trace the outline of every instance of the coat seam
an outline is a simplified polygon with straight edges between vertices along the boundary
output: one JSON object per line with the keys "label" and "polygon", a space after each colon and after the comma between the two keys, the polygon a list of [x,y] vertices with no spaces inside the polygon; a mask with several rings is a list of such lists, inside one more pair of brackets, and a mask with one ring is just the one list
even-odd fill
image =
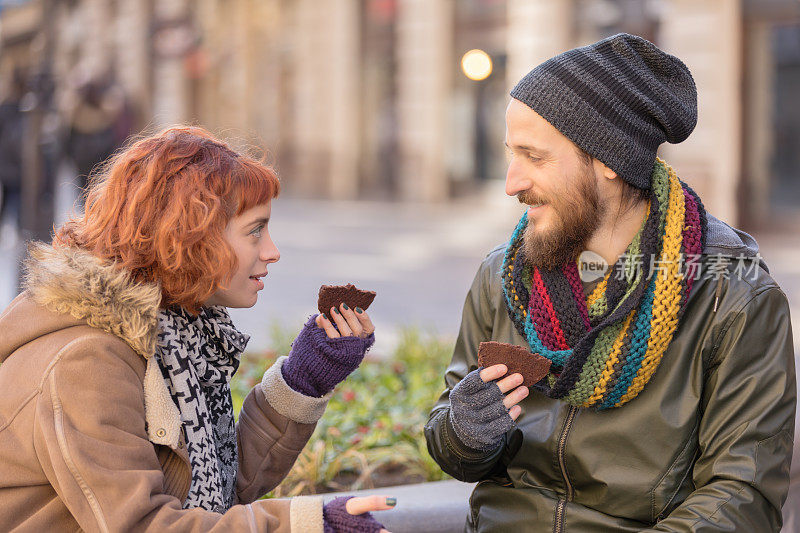
{"label": "coat seam", "polygon": [[699,428],[700,419],[698,418],[692,431],[687,438],[684,446],[667,468],[662,476],[658,480],[651,491],[651,521],[655,521],[656,517],[661,514],[672,501],[679,490],[683,482],[686,478],[690,469],[685,472],[677,486],[665,503],[664,508],[658,513],[656,513],[655,500],[655,494],[658,487],[665,479],[686,451],[692,442],[692,440]]}
{"label": "coat seam", "polygon": [[758,470],[758,460],[759,450],[762,444],[783,434],[790,434],[786,429],[782,429],[770,436],[760,440],[756,443],[754,459],[753,479],[750,482],[751,485],[755,487]]}
{"label": "coat seam", "polygon": [[[288,433],[289,427],[292,423],[297,424],[303,424],[287,417],[283,428],[279,428],[280,436],[274,439],[256,423],[253,421],[255,417],[246,412],[243,406],[240,418],[240,423],[248,426],[257,437],[263,442],[268,445],[270,449],[277,447],[286,452],[292,454],[297,454],[301,452],[305,446],[304,442],[299,449],[282,444],[289,437]],[[268,416],[259,409],[266,418]],[[274,423],[271,419],[270,423]]]}
{"label": "coat seam", "polygon": [[[682,476],[675,489],[670,496],[659,513],[653,516],[653,522],[671,505],[682,485],[689,475],[692,469],[687,469]],[[696,462],[699,452],[696,451],[692,457],[692,466]]]}
{"label": "coat seam", "polygon": [[6,316],[12,312],[22,301],[25,301],[22,299],[18,299],[20,300],[14,299],[16,300],[12,302],[12,304],[7,307],[1,314],[0,312],[0,319],[4,318]]}
{"label": "coat seam", "polygon": [[[40,395],[43,390],[44,384],[48,378],[53,368],[60,360],[62,356],[71,346],[71,345],[84,339],[85,337],[74,339],[62,347],[54,356],[52,360],[44,370],[42,379],[41,379],[37,388],[33,390],[29,396],[25,398],[20,405],[11,416],[6,423],[0,425],[0,432],[1,432],[8,428],[29,403],[39,395]],[[96,335],[95,335],[90,337],[101,337]]]}
{"label": "coat seam", "polygon": [[16,418],[24,409],[30,402],[40,394],[41,390],[35,390],[31,392],[31,393],[20,405],[10,417],[5,424],[0,425],[0,432],[2,432],[6,429],[13,423]]}
{"label": "coat seam", "polygon": [[250,503],[245,506],[248,520],[248,524],[252,532],[257,532],[258,528],[255,520],[255,516]]}
{"label": "coat seam", "polygon": [[[247,426],[255,433],[258,438],[271,447],[275,445],[281,438],[275,439],[268,438],[262,435],[263,431],[254,423],[250,421],[250,416],[247,412],[242,411],[240,418],[240,423]],[[281,431],[282,437],[285,433],[285,429]]]}
{"label": "coat seam", "polygon": [[[278,442],[278,440],[274,440],[270,443],[265,439],[259,435],[258,435],[260,439],[269,445],[265,451],[259,464],[258,472],[263,472],[263,465],[271,459],[269,456],[272,450]],[[255,485],[258,478],[254,477],[249,483],[241,487],[237,486],[236,490],[237,496],[242,493],[247,491]],[[248,422],[246,413],[242,412],[239,422],[254,428],[254,424]],[[241,430],[237,430],[237,431],[241,437]]]}
{"label": "coat seam", "polygon": [[[717,507],[711,515],[709,515],[708,519],[712,519],[715,515],[735,497],[739,496],[744,490],[747,485],[743,484],[736,493],[732,494],[717,506]],[[693,524],[697,524],[702,519],[698,518]]]}
{"label": "coat seam", "polygon": [[109,530],[98,501],[94,493],[78,471],[77,467],[73,461],[67,445],[63,422],[63,409],[58,394],[54,376],[50,376],[50,384],[51,400],[54,413],[54,425],[59,448],[63,459],[75,481],[78,485],[86,498],[89,505],[101,531],[108,532]]}
{"label": "coat seam", "polygon": [[59,350],[48,365],[44,372],[38,388],[40,392],[44,389],[44,384],[50,376],[55,366],[66,352],[71,348],[73,344],[77,344],[95,339],[104,339],[107,337],[102,334],[89,334],[85,335],[82,335],[70,341]]}

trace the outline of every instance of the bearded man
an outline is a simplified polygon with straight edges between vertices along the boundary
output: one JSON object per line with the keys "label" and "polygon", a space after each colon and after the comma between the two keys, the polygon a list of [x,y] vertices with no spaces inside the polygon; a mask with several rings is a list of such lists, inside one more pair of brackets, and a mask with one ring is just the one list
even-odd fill
{"label": "bearded man", "polygon": [[[595,532],[670,531],[779,531],[788,485],[796,404],[795,374],[788,302],[758,254],[755,239],[707,214],[699,197],[655,151],[665,141],[677,144],[688,137],[697,122],[696,87],[686,65],[640,37],[619,34],[585,47],[570,50],[537,66],[514,87],[506,114],[506,142],[510,155],[505,192],[528,206],[507,243],[494,249],[483,262],[465,301],[460,332],[445,380],[447,388],[432,411],[426,430],[428,449],[443,470],[460,480],[478,483],[470,499],[467,531]],[[503,364],[480,368],[477,353],[483,341],[498,341],[524,347],[549,366],[548,374],[529,389]],[[580,272],[577,256],[591,253],[610,268],[594,282]]]}

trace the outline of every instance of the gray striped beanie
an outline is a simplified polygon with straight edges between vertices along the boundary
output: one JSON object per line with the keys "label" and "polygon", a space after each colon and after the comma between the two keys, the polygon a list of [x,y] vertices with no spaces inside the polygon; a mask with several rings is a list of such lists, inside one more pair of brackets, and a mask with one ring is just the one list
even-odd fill
{"label": "gray striped beanie", "polygon": [[664,52],[650,42],[638,36],[621,33],[590,45],[570,50],[550,59],[533,69],[511,91],[511,96],[527,105],[587,153],[605,164],[627,182],[642,189],[648,189],[658,146],[664,142],[679,143],[689,136],[697,123],[697,96],[695,84],[690,71],[681,60]]}

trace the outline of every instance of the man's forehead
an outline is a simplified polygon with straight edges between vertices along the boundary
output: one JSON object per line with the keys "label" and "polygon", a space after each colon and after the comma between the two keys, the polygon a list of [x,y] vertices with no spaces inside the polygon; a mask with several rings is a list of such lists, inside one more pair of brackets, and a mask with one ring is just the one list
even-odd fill
{"label": "man's forehead", "polygon": [[545,119],[525,104],[513,98],[508,106],[506,113],[506,134],[505,141],[506,145],[513,149],[522,149],[535,148],[543,150],[554,145],[559,145],[563,142],[574,144]]}
{"label": "man's forehead", "polygon": [[512,98],[506,110],[506,123],[508,129],[514,126],[524,129],[529,129],[537,131],[549,128],[554,128],[542,117],[527,105],[515,99]]}
{"label": "man's forehead", "polygon": [[507,136],[504,143],[507,148],[514,150],[519,150],[538,153],[543,154],[549,151],[542,145],[537,144],[537,143],[524,140],[520,140],[520,142],[509,141]]}

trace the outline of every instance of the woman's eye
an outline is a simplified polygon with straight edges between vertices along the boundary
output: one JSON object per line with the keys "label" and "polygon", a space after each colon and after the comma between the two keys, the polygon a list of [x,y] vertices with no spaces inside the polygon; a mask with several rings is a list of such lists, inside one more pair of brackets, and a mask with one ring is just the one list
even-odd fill
{"label": "woman's eye", "polygon": [[261,233],[263,229],[263,226],[258,226],[251,231],[250,234],[256,237],[261,237]]}

